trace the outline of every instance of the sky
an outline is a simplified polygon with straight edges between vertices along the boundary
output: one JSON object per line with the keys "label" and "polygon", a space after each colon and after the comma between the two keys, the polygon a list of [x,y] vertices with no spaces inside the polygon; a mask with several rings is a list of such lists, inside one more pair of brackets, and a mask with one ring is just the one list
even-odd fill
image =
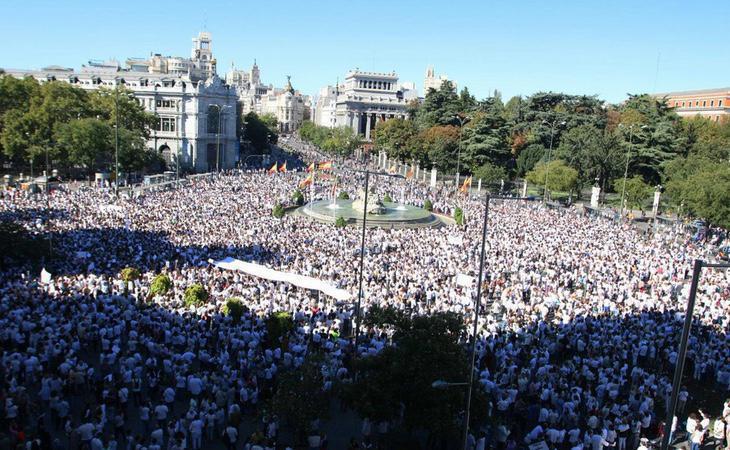
{"label": "sky", "polygon": [[437,74],[445,74],[480,99],[499,89],[504,99],[544,91],[593,95],[612,103],[623,101],[628,93],[660,92],[730,86],[730,1],[620,0],[439,1],[329,0],[150,1],[24,0],[0,0],[2,11],[0,68],[35,69],[54,64],[77,68],[89,60],[148,56],[152,53],[189,57],[193,37],[202,29],[211,33],[220,76],[233,64],[248,69],[256,58],[263,82],[282,87],[290,74],[294,88],[311,95],[354,69],[382,72],[396,71],[402,81],[414,81],[421,95],[426,66],[433,65]]}

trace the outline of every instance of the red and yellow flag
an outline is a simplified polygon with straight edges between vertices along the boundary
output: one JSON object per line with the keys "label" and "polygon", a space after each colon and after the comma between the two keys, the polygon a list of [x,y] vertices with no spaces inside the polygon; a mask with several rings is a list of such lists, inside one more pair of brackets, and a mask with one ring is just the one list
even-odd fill
{"label": "red and yellow flag", "polygon": [[414,174],[414,170],[412,168],[407,172],[406,177],[406,179],[410,179],[413,178]]}
{"label": "red and yellow flag", "polygon": [[397,168],[395,164],[394,164],[388,169],[388,173],[393,174],[395,174],[397,172]]}
{"label": "red and yellow flag", "polygon": [[315,163],[312,163],[307,167],[306,172],[312,173],[315,169]]}
{"label": "red and yellow flag", "polygon": [[320,170],[331,170],[333,167],[333,162],[331,161],[325,161],[321,163],[319,163],[318,168]]}
{"label": "red and yellow flag", "polygon": [[301,189],[305,188],[313,183],[313,180],[314,174],[310,174],[303,180],[299,183],[299,188]]}
{"label": "red and yellow flag", "polygon": [[268,174],[271,175],[272,175],[278,172],[278,162],[275,162],[273,166],[268,170]]}
{"label": "red and yellow flag", "polygon": [[287,162],[285,161],[279,168],[279,172],[284,173],[288,172],[287,171]]}
{"label": "red and yellow flag", "polygon": [[470,176],[464,180],[463,184],[460,189],[460,192],[465,193],[469,192],[468,191],[471,187],[472,181],[472,177]]}

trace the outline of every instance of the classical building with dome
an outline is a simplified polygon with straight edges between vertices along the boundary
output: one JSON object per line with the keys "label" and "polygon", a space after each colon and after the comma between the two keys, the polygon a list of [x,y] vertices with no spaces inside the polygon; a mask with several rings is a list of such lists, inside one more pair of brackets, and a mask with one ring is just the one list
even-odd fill
{"label": "classical building with dome", "polygon": [[194,40],[190,58],[163,56],[154,53],[149,59],[135,58],[128,59],[124,68],[117,61],[97,62],[91,61],[77,70],[53,65],[39,70],[4,69],[6,74],[20,78],[33,77],[42,83],[55,80],[69,83],[86,90],[108,89],[114,90],[116,86],[124,86],[148,112],[158,115],[158,125],[151,131],[147,146],[159,153],[168,163],[168,168],[174,170],[178,161],[182,170],[201,172],[234,167],[239,159],[239,143],[236,135],[237,119],[237,91],[216,75],[216,61],[212,52],[212,41],[209,33],[201,32]]}
{"label": "classical building with dome", "polygon": [[294,89],[291,83],[291,77],[287,75],[287,85],[283,88],[276,88],[271,84],[266,85],[261,81],[259,68],[255,60],[249,71],[236,69],[233,65],[226,75],[226,82],[236,90],[241,106],[241,111],[243,115],[253,112],[259,115],[271,114],[277,119],[279,131],[283,133],[290,133],[299,128],[304,118],[308,117],[311,104],[310,97],[303,95],[298,91]]}

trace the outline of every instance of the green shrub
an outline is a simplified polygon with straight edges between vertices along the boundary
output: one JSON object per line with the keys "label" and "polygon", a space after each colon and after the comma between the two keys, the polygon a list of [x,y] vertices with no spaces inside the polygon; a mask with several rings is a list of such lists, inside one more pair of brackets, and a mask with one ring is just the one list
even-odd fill
{"label": "green shrub", "polygon": [[133,267],[127,267],[123,269],[122,269],[120,274],[123,281],[128,282],[138,280],[140,277],[140,271],[137,269]]}
{"label": "green shrub", "polygon": [[298,206],[302,206],[304,203],[304,196],[301,191],[298,189],[293,193],[292,198],[293,203],[297,205]]}
{"label": "green shrub", "polygon": [[284,216],[284,210],[282,205],[281,204],[277,202],[274,207],[272,213],[273,217],[280,219]]}
{"label": "green shrub", "polygon": [[154,296],[159,295],[163,296],[169,292],[172,287],[172,282],[169,276],[163,273],[156,276],[153,280],[150,286],[150,295]]}
{"label": "green shrub", "polygon": [[347,221],[341,216],[340,216],[336,219],[335,226],[335,227],[339,228],[343,228],[346,227],[347,223]]}
{"label": "green shrub", "polygon": [[463,210],[459,207],[457,207],[454,211],[454,219],[456,223],[456,224],[460,226],[464,224],[464,215]]}
{"label": "green shrub", "polygon": [[343,200],[348,200],[350,199],[349,194],[345,191],[341,191],[338,196],[338,199]]}
{"label": "green shrub", "polygon": [[388,193],[386,193],[383,198],[383,202],[392,203],[394,202]]}
{"label": "green shrub", "polygon": [[430,212],[433,210],[433,206],[432,202],[428,199],[426,199],[422,208]]}
{"label": "green shrub", "polygon": [[266,321],[267,334],[269,342],[276,343],[283,337],[289,334],[294,328],[294,322],[291,314],[287,312],[277,312],[270,314]]}
{"label": "green shrub", "polygon": [[202,306],[207,300],[209,295],[205,289],[202,285],[197,283],[190,286],[185,290],[184,297],[184,305],[189,308]]}
{"label": "green shrub", "polygon": [[225,303],[222,308],[222,313],[226,316],[230,316],[236,323],[239,322],[246,309],[242,302],[241,298],[234,297],[228,299]]}

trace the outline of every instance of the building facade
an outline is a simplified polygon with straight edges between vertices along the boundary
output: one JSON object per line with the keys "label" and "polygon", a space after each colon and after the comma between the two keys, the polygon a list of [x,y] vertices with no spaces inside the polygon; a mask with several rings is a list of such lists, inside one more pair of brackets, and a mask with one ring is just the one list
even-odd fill
{"label": "building facade", "polygon": [[447,75],[443,74],[436,76],[433,67],[429,66],[426,71],[426,75],[424,79],[424,83],[423,92],[424,96],[428,93],[429,89],[439,90],[444,81],[450,81],[455,89],[458,87],[455,81],[449,79]]}
{"label": "building facade", "polygon": [[279,131],[283,133],[289,133],[299,128],[305,116],[308,116],[311,103],[308,96],[303,95],[292,87],[290,77],[287,77],[287,85],[283,88],[274,88],[272,84],[266,85],[261,82],[259,68],[255,61],[250,71],[238,70],[233,67],[226,75],[226,82],[236,90],[241,106],[241,110],[243,115],[253,112],[259,115],[271,114],[277,119]]}
{"label": "building facade", "polygon": [[[122,69],[115,61],[85,65],[79,70],[52,66],[39,70],[6,70],[7,74],[20,78],[33,77],[42,83],[52,81],[65,82],[86,90],[113,89],[121,85],[131,93],[146,110],[159,118],[158,126],[151,130],[147,146],[160,154],[172,169],[179,161],[180,169],[201,172],[234,167],[238,160],[239,144],[236,135],[236,91],[227,85],[214,73],[205,79],[190,76],[192,72],[171,72],[168,59],[167,71],[163,73],[148,69],[143,71],[141,66],[133,66]],[[215,61],[210,54],[203,52],[199,56],[205,56],[210,65],[196,74],[203,76],[205,70],[215,70]],[[192,51],[196,53],[196,45],[202,45],[204,41],[197,40]]]}
{"label": "building facade", "polygon": [[699,116],[709,118],[710,120],[719,121],[730,116],[730,87],[725,88],[685,91],[655,94],[654,97],[665,99],[668,106],[673,108],[678,115],[682,117],[688,117]]}
{"label": "building facade", "polygon": [[314,122],[320,126],[335,127],[345,126],[369,140],[372,132],[378,122],[396,118],[406,118],[408,102],[417,98],[417,93],[412,85],[398,84],[398,77],[394,72],[388,73],[367,72],[357,70],[348,72],[344,82],[335,86],[328,86],[321,89],[315,106]]}

